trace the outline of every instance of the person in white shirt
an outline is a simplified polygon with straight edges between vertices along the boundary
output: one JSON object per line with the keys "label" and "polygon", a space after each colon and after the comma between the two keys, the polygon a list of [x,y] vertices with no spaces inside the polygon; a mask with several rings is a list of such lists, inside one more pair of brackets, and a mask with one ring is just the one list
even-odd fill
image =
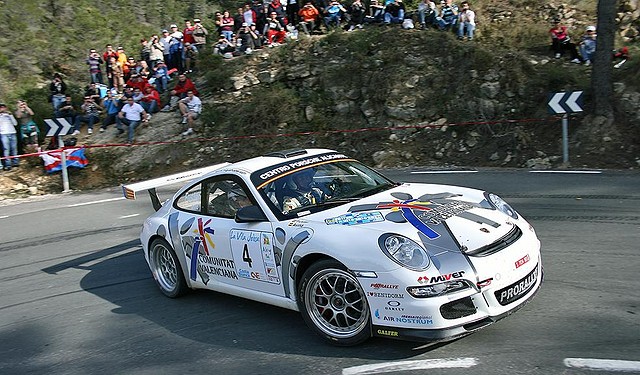
{"label": "person in white shirt", "polygon": [[10,156],[17,156],[17,130],[16,132],[17,121],[13,115],[9,112],[8,112],[6,104],[0,102],[0,138],[3,149],[3,156],[7,159],[3,159],[3,170],[11,170],[12,165],[16,168],[19,164],[19,158],[13,158],[9,159]]}
{"label": "person in white shirt", "polygon": [[125,133],[122,124],[128,125],[128,143],[133,143],[133,141],[135,130],[140,123],[145,123],[148,121],[146,112],[140,104],[134,102],[134,98],[129,97],[116,118],[116,124],[118,131],[118,135]]}
{"label": "person in white shirt", "polygon": [[181,135],[186,136],[194,133],[193,126],[194,120],[198,118],[202,110],[202,103],[200,99],[192,92],[194,91],[189,90],[185,98],[180,100],[178,104],[180,111],[182,115],[182,124],[187,124],[187,129]]}
{"label": "person in white shirt", "polygon": [[473,39],[474,32],[476,24],[475,21],[475,12],[471,10],[468,2],[464,0],[461,4],[461,10],[458,16],[458,38],[462,40],[466,35],[469,41]]}

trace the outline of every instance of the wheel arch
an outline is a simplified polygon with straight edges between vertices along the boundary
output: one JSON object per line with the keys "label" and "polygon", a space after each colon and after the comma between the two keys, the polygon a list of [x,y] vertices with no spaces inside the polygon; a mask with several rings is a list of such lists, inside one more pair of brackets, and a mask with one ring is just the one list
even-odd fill
{"label": "wheel arch", "polygon": [[155,234],[150,236],[147,242],[146,251],[145,255],[148,260],[150,256],[151,245],[155,240],[159,239],[167,243],[175,253],[183,273],[187,286],[191,289],[193,289],[193,286],[189,277],[186,276],[189,275],[187,266],[185,262],[184,256],[181,256],[181,253],[175,249],[171,240],[160,234]]}
{"label": "wheel arch", "polygon": [[329,256],[325,254],[317,253],[311,253],[304,256],[299,260],[297,265],[295,269],[294,282],[295,280],[295,291],[297,291],[299,287],[302,276],[309,267],[313,264],[321,260],[333,260],[340,263],[344,265],[343,263],[333,257]]}

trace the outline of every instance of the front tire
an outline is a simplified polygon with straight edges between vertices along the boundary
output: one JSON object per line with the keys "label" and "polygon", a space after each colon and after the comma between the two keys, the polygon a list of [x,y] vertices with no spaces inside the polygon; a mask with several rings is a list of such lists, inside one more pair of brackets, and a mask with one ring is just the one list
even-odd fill
{"label": "front tire", "polygon": [[341,264],[334,260],[322,260],[313,264],[305,271],[300,282],[297,293],[298,305],[306,324],[323,338],[332,344],[340,346],[351,346],[359,344],[367,340],[371,335],[371,325],[370,312],[365,293],[355,276],[351,273]]}
{"label": "front tire", "polygon": [[149,255],[150,267],[156,282],[163,294],[171,298],[176,298],[186,293],[188,289],[183,272],[175,252],[167,242],[163,239],[158,238],[153,241],[150,246]]}

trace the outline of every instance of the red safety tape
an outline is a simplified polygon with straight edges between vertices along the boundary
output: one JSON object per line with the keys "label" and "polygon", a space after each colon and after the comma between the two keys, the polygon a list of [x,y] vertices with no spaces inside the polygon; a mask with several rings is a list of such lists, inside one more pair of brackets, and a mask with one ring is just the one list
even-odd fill
{"label": "red safety tape", "polygon": [[238,140],[289,137],[346,133],[355,133],[381,131],[417,129],[435,128],[459,126],[480,125],[507,124],[530,123],[547,123],[553,120],[556,121],[562,116],[552,116],[547,118],[535,119],[514,119],[487,121],[481,121],[454,123],[450,123],[439,125],[429,124],[403,125],[387,127],[375,127],[352,129],[326,130],[318,131],[311,131],[276,134],[259,134],[238,136],[203,138],[194,138],[172,141],[139,142],[130,144],[126,143],[112,143],[93,145],[86,145],[66,146],[60,149],[43,151],[35,153],[24,154],[13,157],[1,157],[0,160],[12,158],[18,158],[36,156],[53,152],[58,152],[63,149],[80,148],[94,148],[127,147],[135,146],[172,144],[208,141],[214,142]]}

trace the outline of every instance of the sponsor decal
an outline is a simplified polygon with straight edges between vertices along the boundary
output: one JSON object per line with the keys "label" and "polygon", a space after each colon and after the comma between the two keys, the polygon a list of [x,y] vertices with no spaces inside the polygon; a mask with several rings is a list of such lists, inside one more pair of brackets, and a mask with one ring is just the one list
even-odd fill
{"label": "sponsor decal", "polygon": [[198,260],[197,271],[200,273],[205,273],[211,275],[219,276],[231,279],[238,279],[238,276],[235,270],[235,264],[233,260],[223,258],[219,258],[202,254],[198,254]]}
{"label": "sponsor decal", "polygon": [[378,298],[397,299],[404,299],[404,294],[400,293],[393,293],[373,292],[368,292],[368,296]]}
{"label": "sponsor decal", "polygon": [[266,232],[240,230],[234,229],[230,231],[230,241],[231,251],[236,265],[238,276],[242,278],[276,284],[280,284],[280,280],[273,243],[273,234]]}
{"label": "sponsor decal", "polygon": [[407,324],[420,325],[433,325],[433,320],[431,316],[427,316],[405,315],[399,316],[401,317],[395,316],[381,316],[381,320],[390,322]]}
{"label": "sponsor decal", "polygon": [[418,283],[423,284],[430,284],[448,281],[454,279],[463,278],[465,271],[459,271],[448,274],[430,277],[425,275],[426,276],[420,276],[417,280]]}
{"label": "sponsor decal", "polygon": [[396,291],[399,287],[399,285],[395,284],[390,284],[376,283],[372,283],[370,286],[375,289],[396,289]]}
{"label": "sponsor decal", "polygon": [[484,228],[480,228],[480,231],[486,233],[490,233],[490,231],[486,228],[482,227]]}
{"label": "sponsor decal", "polygon": [[521,298],[525,295],[532,289],[535,284],[537,280],[538,272],[538,266],[536,266],[529,274],[522,279],[511,285],[495,292],[495,295],[500,305],[506,305],[516,301]]}
{"label": "sponsor decal", "polygon": [[385,220],[381,212],[374,212],[348,213],[337,217],[325,219],[325,223],[328,225],[334,225],[338,224],[343,225],[355,225],[371,223],[376,222],[381,222],[385,221]]}
{"label": "sponsor decal", "polygon": [[346,160],[353,160],[342,154],[338,153],[329,153],[325,154],[309,157],[296,160],[269,167],[252,174],[251,178],[253,183],[259,188],[261,188],[265,182],[293,172],[299,170],[311,167],[315,165],[326,163],[341,159]]}
{"label": "sponsor decal", "polygon": [[388,301],[387,304],[389,306],[393,307],[397,307],[401,305],[401,302],[393,300],[392,301]]}
{"label": "sponsor decal", "polygon": [[[195,281],[199,275],[201,280],[206,285],[210,280],[209,274],[227,274],[229,278],[237,277],[234,270],[233,275],[222,271],[216,268],[211,268],[211,272],[207,272],[210,268],[208,264],[202,264],[201,256],[209,257],[215,248],[215,244],[212,239],[212,235],[216,232],[214,229],[208,226],[212,220],[203,220],[203,218],[198,218],[197,221],[192,218],[183,223],[180,232],[182,235],[181,240],[186,257],[189,258],[189,278]],[[194,222],[196,224],[194,229]]]}
{"label": "sponsor decal", "polygon": [[379,329],[378,328],[377,333],[378,335],[394,337],[398,337],[398,332],[396,331]]}
{"label": "sponsor decal", "polygon": [[293,227],[303,227],[308,223],[306,220],[294,219],[288,223],[288,226]]}
{"label": "sponsor decal", "polygon": [[527,254],[522,258],[516,261],[515,263],[515,267],[516,269],[522,266],[528,262],[529,262],[530,258],[531,257]]}

